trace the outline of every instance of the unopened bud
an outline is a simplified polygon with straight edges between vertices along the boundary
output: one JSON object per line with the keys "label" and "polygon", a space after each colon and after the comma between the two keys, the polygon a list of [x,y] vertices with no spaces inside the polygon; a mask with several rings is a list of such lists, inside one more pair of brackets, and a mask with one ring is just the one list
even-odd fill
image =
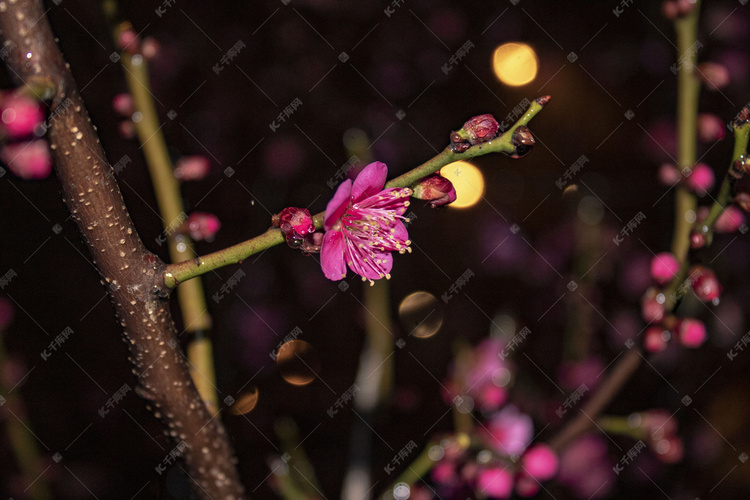
{"label": "unopened bud", "polygon": [[698,65],[696,69],[698,78],[705,83],[707,89],[713,91],[720,89],[729,84],[730,80],[729,72],[726,67],[718,63],[710,62],[705,62]]}
{"label": "unopened bud", "polygon": [[133,98],[129,93],[121,93],[116,95],[113,99],[112,104],[114,110],[120,115],[124,117],[130,118],[134,112],[135,108]]}
{"label": "unopened bud", "polygon": [[288,207],[272,217],[272,224],[281,229],[285,236],[289,246],[296,249],[301,248],[305,245],[305,237],[309,234],[314,232],[315,228],[310,213],[307,209],[294,207]]}
{"label": "unopened bud", "polygon": [[495,137],[499,129],[499,125],[495,118],[490,114],[482,114],[469,119],[458,133],[464,139],[469,141],[473,145],[489,141]]}
{"label": "unopened bud", "polygon": [[704,163],[698,163],[693,167],[685,181],[686,185],[700,196],[705,196],[708,191],[711,190],[714,184],[715,180],[713,169]]}
{"label": "unopened bud", "polygon": [[735,205],[729,205],[716,220],[715,227],[715,231],[720,234],[727,233],[731,233],[737,231],[745,222],[745,217],[743,212]]}
{"label": "unopened bud", "polygon": [[705,142],[719,141],[724,139],[726,133],[724,124],[718,116],[708,113],[702,113],[698,115],[698,131],[700,139]]}
{"label": "unopened bud", "polygon": [[437,173],[435,173],[420,180],[412,186],[413,192],[412,196],[417,199],[429,201],[432,207],[434,208],[451,203],[456,200],[456,191],[450,180]]}
{"label": "unopened bud", "polygon": [[193,212],[188,218],[186,222],[186,229],[192,239],[196,241],[212,241],[221,226],[219,219],[213,214],[202,212]]}
{"label": "unopened bud", "polygon": [[198,155],[194,155],[190,156],[182,157],[175,163],[174,176],[181,181],[189,181],[202,179],[207,175],[210,170],[210,162],[206,157]]}
{"label": "unopened bud", "polygon": [[45,115],[41,105],[38,101],[24,95],[13,95],[3,99],[0,108],[0,112],[4,128],[10,138],[15,139],[21,138],[33,135],[36,129],[45,120]]}
{"label": "unopened bud", "polygon": [[43,139],[31,140],[33,141],[9,144],[5,145],[0,152],[0,158],[14,174],[23,179],[44,179],[51,173],[52,163],[47,142]]}
{"label": "unopened bud", "polygon": [[708,302],[718,299],[721,293],[721,286],[714,272],[709,268],[702,266],[694,266],[689,273],[690,276],[695,276],[692,282],[692,288],[694,293],[700,300]]}

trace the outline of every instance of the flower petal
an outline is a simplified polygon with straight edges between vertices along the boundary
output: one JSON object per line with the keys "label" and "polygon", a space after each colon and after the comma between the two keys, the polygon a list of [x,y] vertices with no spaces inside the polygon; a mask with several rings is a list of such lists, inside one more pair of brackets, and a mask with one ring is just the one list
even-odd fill
{"label": "flower petal", "polygon": [[352,197],[352,201],[355,203],[363,199],[377,194],[383,189],[387,176],[387,167],[384,163],[376,161],[366,166],[360,173],[355,180],[351,191]]}
{"label": "flower petal", "polygon": [[340,280],[346,276],[346,267],[344,259],[345,239],[340,231],[327,231],[324,236],[321,248],[321,267],[326,277],[331,280],[336,281]]}
{"label": "flower petal", "polygon": [[326,208],[324,223],[324,228],[327,232],[342,217],[348,206],[351,199],[352,185],[351,179],[348,179],[341,183],[333,197],[329,202]]}

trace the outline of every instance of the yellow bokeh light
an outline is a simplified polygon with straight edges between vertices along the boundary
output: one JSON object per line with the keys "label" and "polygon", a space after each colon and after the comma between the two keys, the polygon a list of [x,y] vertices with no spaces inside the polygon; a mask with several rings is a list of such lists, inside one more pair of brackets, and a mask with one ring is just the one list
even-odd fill
{"label": "yellow bokeh light", "polygon": [[493,68],[498,78],[504,83],[511,86],[517,86],[524,85],[531,82],[536,77],[538,69],[538,60],[535,52],[529,45],[521,43],[507,43],[498,47],[493,54]]}
{"label": "yellow bokeh light", "polygon": [[484,179],[480,170],[470,163],[462,161],[449,164],[442,168],[440,173],[446,178],[451,181],[456,191],[456,200],[447,206],[457,208],[463,208],[475,205],[482,197],[484,193]]}

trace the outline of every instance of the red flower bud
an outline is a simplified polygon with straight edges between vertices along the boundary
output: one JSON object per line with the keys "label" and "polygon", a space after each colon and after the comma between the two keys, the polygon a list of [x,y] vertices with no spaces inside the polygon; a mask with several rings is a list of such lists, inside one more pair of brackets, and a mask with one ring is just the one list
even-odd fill
{"label": "red flower bud", "polygon": [[702,301],[713,301],[719,298],[721,291],[721,286],[714,272],[709,268],[702,266],[694,266],[690,271],[689,275],[695,295]]}
{"label": "red flower bud", "polygon": [[495,118],[490,114],[481,114],[470,119],[463,125],[462,130],[465,134],[460,134],[473,145],[488,141],[495,137],[499,129],[499,125]]}
{"label": "red flower bud", "polygon": [[288,207],[272,217],[272,224],[280,229],[285,234],[288,245],[294,249],[305,247],[305,237],[309,234],[314,232],[315,228],[309,210],[302,208]]}
{"label": "red flower bud", "polygon": [[671,336],[668,331],[658,326],[652,326],[647,329],[644,335],[644,348],[650,352],[660,352],[665,350]]}
{"label": "red flower bud", "polygon": [[128,93],[120,93],[115,96],[112,101],[113,109],[121,116],[129,118],[133,114],[135,110],[134,101],[132,95]]}
{"label": "red flower bud", "polygon": [[437,173],[435,173],[420,180],[412,186],[413,192],[412,196],[417,199],[429,201],[432,207],[434,208],[451,203],[456,200],[456,191],[450,180]]}
{"label": "red flower bud", "polygon": [[643,319],[647,322],[660,322],[664,317],[664,305],[665,299],[663,294],[659,292],[654,288],[649,288],[643,296],[641,304]]}

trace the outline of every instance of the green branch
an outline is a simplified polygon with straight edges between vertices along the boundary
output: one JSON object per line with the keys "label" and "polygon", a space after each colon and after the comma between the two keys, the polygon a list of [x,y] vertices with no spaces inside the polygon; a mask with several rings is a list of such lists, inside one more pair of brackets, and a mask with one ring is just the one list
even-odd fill
{"label": "green branch", "polygon": [[[692,170],[696,160],[696,133],[700,83],[695,73],[698,47],[697,31],[700,6],[698,2],[694,9],[685,17],[678,18],[675,22],[678,46],[678,68],[677,149],[677,166],[684,174],[685,169]],[[690,246],[690,233],[692,229],[692,223],[688,221],[687,214],[696,209],[696,197],[684,185],[680,185],[677,190],[675,202],[675,230],[672,242],[672,252],[680,263],[685,263]]]}
{"label": "green branch", "polygon": [[[437,171],[447,164],[491,153],[503,153],[510,156],[517,150],[513,142],[513,134],[520,126],[525,126],[539,113],[549,100],[549,95],[534,100],[521,118],[510,128],[498,137],[488,142],[475,145],[460,153],[456,153],[449,147],[428,161],[412,170],[388,182],[385,187],[408,187],[418,180]],[[213,270],[228,265],[238,263],[252,255],[284,242],[285,238],[279,229],[271,228],[263,234],[222,250],[184,262],[169,264],[165,269],[164,280],[166,285],[172,288],[185,281]],[[325,212],[321,212],[312,217],[317,230],[323,227]]]}

